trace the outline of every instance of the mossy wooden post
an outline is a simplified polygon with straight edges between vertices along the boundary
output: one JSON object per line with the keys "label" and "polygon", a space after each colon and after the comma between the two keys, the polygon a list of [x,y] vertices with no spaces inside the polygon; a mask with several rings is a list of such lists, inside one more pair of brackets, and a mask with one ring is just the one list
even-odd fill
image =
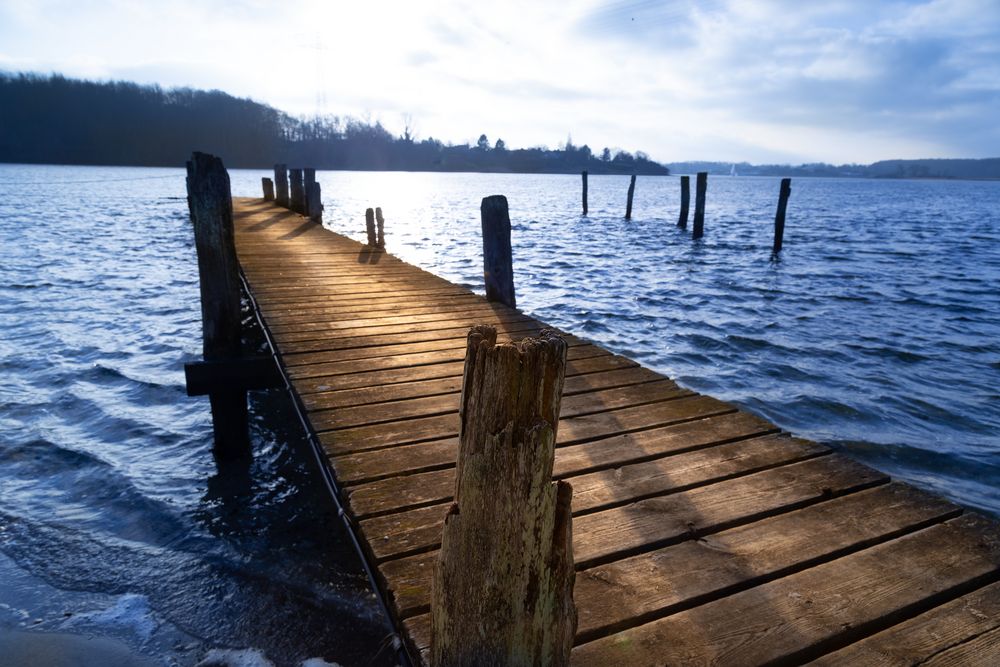
{"label": "mossy wooden post", "polygon": [[460,437],[454,500],[445,519],[440,550],[435,565],[431,605],[431,663],[434,667],[568,665],[577,622],[573,596],[574,574],[571,515],[572,486],[552,480],[554,449],[567,354],[567,343],[551,331],[543,331],[538,338],[496,345],[496,329],[478,325],[469,332],[460,407]]}
{"label": "mossy wooden post", "polygon": [[630,183],[627,194],[627,203],[625,217],[626,221],[631,219],[633,201],[636,179],[636,175],[633,174],[630,179]]}
{"label": "mossy wooden post", "polygon": [[289,169],[290,181],[290,209],[297,213],[306,214],[305,203],[305,196],[303,178],[303,169]]}
{"label": "mossy wooden post", "polygon": [[707,172],[698,172],[696,178],[696,194],[694,218],[692,238],[697,239],[702,238],[704,233],[704,224],[705,204],[707,185]]}
{"label": "mossy wooden post", "polygon": [[274,188],[274,184],[271,178],[263,177],[262,182],[263,197],[264,201],[273,201],[275,198]]}
{"label": "mossy wooden post", "polygon": [[588,213],[588,171],[583,169],[582,174],[582,215],[586,216]]}
{"label": "mossy wooden post", "polygon": [[384,220],[381,207],[375,207],[375,216],[377,229],[376,232],[376,246],[381,249],[385,248],[384,235]]}
{"label": "mossy wooden post", "polygon": [[779,199],[777,207],[774,228],[774,237],[772,255],[777,255],[782,249],[785,219],[787,204],[791,189],[790,186],[791,178],[782,178],[780,186]]}
{"label": "mossy wooden post", "polygon": [[308,216],[314,223],[322,224],[322,213],[324,209],[321,196],[321,187],[319,183],[314,180],[307,185],[306,197],[308,204]]}
{"label": "mossy wooden post", "polygon": [[274,167],[274,180],[276,188],[276,196],[275,201],[277,205],[287,208],[289,208],[289,190],[287,165],[283,164],[276,164]]}
{"label": "mossy wooden post", "polygon": [[[199,268],[203,330],[203,355],[205,361],[229,361],[241,358],[241,293],[239,268],[235,247],[232,203],[229,176],[220,158],[196,151],[188,165],[188,195]],[[218,458],[231,458],[247,455],[249,450],[247,399],[245,389],[216,390],[209,393],[215,440],[215,453]]]}
{"label": "mossy wooden post", "polygon": [[682,229],[686,229],[688,220],[690,197],[690,177],[686,175],[680,177],[681,197],[680,212],[677,227]]}
{"label": "mossy wooden post", "polygon": [[516,302],[513,277],[511,237],[511,230],[507,199],[502,195],[493,195],[483,199],[481,206],[485,288],[487,300],[502,303],[512,308],[516,308]]}
{"label": "mossy wooden post", "polygon": [[367,243],[368,246],[373,248],[377,247],[377,240],[374,209],[368,207],[365,214],[366,221]]}

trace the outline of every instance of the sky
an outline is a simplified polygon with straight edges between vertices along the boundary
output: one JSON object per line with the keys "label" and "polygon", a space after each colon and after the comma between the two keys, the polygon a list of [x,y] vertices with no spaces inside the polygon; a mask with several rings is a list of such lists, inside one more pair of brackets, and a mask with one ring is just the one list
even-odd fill
{"label": "sky", "polygon": [[583,145],[644,151],[660,162],[691,160],[862,163],[891,158],[1000,157],[1000,0],[701,0],[450,0],[398,1],[358,0],[169,0],[0,0],[0,69],[224,90],[298,115],[322,113],[376,120],[398,135],[408,122],[419,139],[431,137],[456,143],[474,142],[483,133],[512,147]]}

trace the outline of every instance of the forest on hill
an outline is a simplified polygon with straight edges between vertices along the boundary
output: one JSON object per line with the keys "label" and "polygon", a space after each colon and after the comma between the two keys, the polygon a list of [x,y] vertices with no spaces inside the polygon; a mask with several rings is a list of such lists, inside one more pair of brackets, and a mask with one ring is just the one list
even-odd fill
{"label": "forest on hill", "polygon": [[433,138],[418,140],[407,132],[397,138],[380,124],[333,116],[295,117],[273,107],[216,90],[207,91],[184,88],[169,89],[120,81],[98,82],[72,79],[57,75],[0,73],[0,162],[96,165],[181,166],[194,150],[220,155],[229,167],[266,168],[278,162],[327,169],[508,172],[523,173],[572,173],[587,169],[592,173],[664,175],[670,171],[641,152],[599,150],[568,143],[559,151],[545,148],[509,149],[501,138],[492,143],[484,133],[474,145],[450,145]]}

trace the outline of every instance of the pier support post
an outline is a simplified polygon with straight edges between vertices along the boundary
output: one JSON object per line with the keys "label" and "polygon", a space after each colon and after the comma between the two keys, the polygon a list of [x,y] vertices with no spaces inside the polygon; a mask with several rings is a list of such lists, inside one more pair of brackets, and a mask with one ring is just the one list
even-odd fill
{"label": "pier support post", "polygon": [[384,249],[385,245],[384,236],[384,220],[381,207],[375,207],[375,216],[377,229],[376,240],[376,248]]}
{"label": "pier support post", "polygon": [[274,186],[273,182],[271,178],[263,177],[262,182],[263,197],[264,201],[273,201],[275,197],[274,190]]}
{"label": "pier support post", "polygon": [[315,168],[303,168],[304,185],[303,196],[304,207],[304,214],[311,216],[312,207],[310,201],[310,192],[311,184],[316,183],[315,172],[316,172]]}
{"label": "pier support post", "polygon": [[790,188],[791,178],[782,178],[780,186],[779,199],[777,207],[774,228],[774,240],[773,244],[772,255],[776,256],[782,249],[785,218],[788,199],[790,195],[791,187]]}
{"label": "pier support post", "polygon": [[321,187],[319,183],[314,180],[307,185],[306,196],[308,207],[308,216],[314,223],[322,224],[322,213],[324,209],[321,196]]}
{"label": "pier support post", "polygon": [[690,178],[688,175],[680,176],[681,195],[680,212],[677,227],[683,229],[687,229],[690,199]]}
{"label": "pier support post", "polygon": [[485,289],[488,301],[502,303],[512,308],[516,308],[516,302],[513,277],[511,237],[511,229],[507,198],[502,195],[493,195],[483,199],[481,205]]}
{"label": "pier support post", "polygon": [[[206,362],[220,362],[233,361],[241,357],[241,311],[239,266],[234,244],[234,229],[230,180],[221,159],[207,154],[196,152],[188,164],[188,195],[199,268],[203,329],[203,355]],[[215,390],[209,393],[215,440],[215,452],[218,459],[233,458],[249,454],[247,399],[245,388]]]}
{"label": "pier support post", "polygon": [[565,481],[552,481],[554,450],[567,355],[567,343],[551,331],[543,331],[538,338],[497,345],[495,328],[478,325],[469,332],[460,406],[460,439],[454,500],[445,519],[441,548],[435,564],[431,606],[431,664],[437,667],[464,665],[568,665],[577,619],[573,598],[574,574],[571,515],[572,487]]}
{"label": "pier support post", "polygon": [[584,216],[588,215],[588,171],[583,169],[582,174],[582,215]]}
{"label": "pier support post", "polygon": [[289,190],[287,165],[283,164],[276,164],[274,167],[274,181],[276,188],[276,196],[275,200],[277,205],[288,208],[290,204],[289,199]]}
{"label": "pier support post", "polygon": [[636,175],[632,174],[630,179],[630,183],[627,194],[627,203],[625,217],[626,220],[631,220],[632,208],[636,179]]}
{"label": "pier support post", "polygon": [[289,169],[290,179],[290,209],[300,214],[306,215],[305,200],[305,195],[303,179],[303,169]]}
{"label": "pier support post", "polygon": [[377,247],[377,240],[374,209],[369,208],[365,211],[367,239],[367,245],[373,248]]}
{"label": "pier support post", "polygon": [[696,194],[694,218],[692,239],[697,239],[702,238],[704,233],[704,225],[705,203],[707,187],[707,172],[698,172],[696,178]]}

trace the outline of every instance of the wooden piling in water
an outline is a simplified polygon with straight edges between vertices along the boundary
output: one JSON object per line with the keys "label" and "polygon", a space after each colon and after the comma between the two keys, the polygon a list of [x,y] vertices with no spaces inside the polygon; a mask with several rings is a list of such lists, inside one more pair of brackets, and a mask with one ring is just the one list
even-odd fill
{"label": "wooden piling in water", "polygon": [[310,192],[311,184],[316,183],[315,172],[316,172],[315,168],[303,168],[303,178],[304,188],[303,192],[304,210],[304,214],[311,216],[312,207],[310,201]]}
{"label": "wooden piling in water", "polygon": [[262,182],[263,197],[264,201],[273,201],[275,197],[274,192],[274,186],[273,182],[271,178],[263,177]]}
{"label": "wooden piling in water", "polygon": [[303,169],[289,169],[290,181],[290,209],[298,213],[305,215],[307,211],[305,205],[305,192],[303,178]]}
{"label": "wooden piling in water", "polygon": [[583,170],[581,175],[582,177],[582,215],[586,216],[588,213],[588,170]]}
{"label": "wooden piling in water", "polygon": [[377,225],[376,234],[376,246],[381,249],[385,247],[384,234],[384,220],[381,207],[376,207],[375,209],[376,227]]}
{"label": "wooden piling in water", "polygon": [[496,345],[497,333],[492,326],[475,326],[468,335],[460,405],[460,437],[453,502],[445,518],[440,551],[435,562],[431,606],[431,664],[440,667],[460,665],[568,665],[578,619],[573,600],[574,573],[571,513],[572,488],[568,482],[552,480],[556,436],[567,357],[567,343],[553,332],[544,330],[538,338]]}
{"label": "wooden piling in water", "polygon": [[308,217],[312,221],[322,225],[322,213],[324,209],[321,196],[321,187],[319,183],[314,180],[306,185],[306,197],[308,208]]}
{"label": "wooden piling in water", "polygon": [[777,255],[782,250],[784,228],[787,204],[791,189],[790,186],[791,178],[782,178],[780,186],[779,199],[776,212],[774,227],[774,237],[772,255]]}
{"label": "wooden piling in water", "polygon": [[367,238],[367,245],[373,248],[377,247],[377,239],[374,210],[371,208],[367,208],[365,214]]}
{"label": "wooden piling in water", "polygon": [[[241,293],[238,258],[235,251],[233,213],[229,176],[220,158],[196,151],[188,165],[188,194],[199,268],[203,331],[203,354],[205,362],[226,362],[238,360],[242,356],[241,341]],[[249,454],[248,418],[246,390],[241,388],[221,389],[209,392],[215,441],[215,453],[218,458],[233,458]]]}
{"label": "wooden piling in water", "polygon": [[687,226],[690,200],[690,178],[688,175],[680,176],[681,198],[679,218],[676,226],[684,230]]}
{"label": "wooden piling in water", "polygon": [[493,195],[483,199],[481,205],[485,288],[487,300],[502,303],[512,308],[516,308],[516,303],[513,276],[510,220],[507,199],[502,195]]}
{"label": "wooden piling in water", "polygon": [[707,172],[698,172],[696,178],[696,194],[694,218],[692,239],[697,239],[702,238],[704,233],[704,223],[705,205],[707,186]]}
{"label": "wooden piling in water", "polygon": [[625,217],[626,221],[631,219],[633,201],[636,179],[636,174],[631,175],[630,183],[627,194],[627,203]]}
{"label": "wooden piling in water", "polygon": [[276,188],[276,196],[275,200],[278,205],[288,208],[290,204],[289,195],[288,172],[286,164],[276,164],[274,167],[274,181]]}

